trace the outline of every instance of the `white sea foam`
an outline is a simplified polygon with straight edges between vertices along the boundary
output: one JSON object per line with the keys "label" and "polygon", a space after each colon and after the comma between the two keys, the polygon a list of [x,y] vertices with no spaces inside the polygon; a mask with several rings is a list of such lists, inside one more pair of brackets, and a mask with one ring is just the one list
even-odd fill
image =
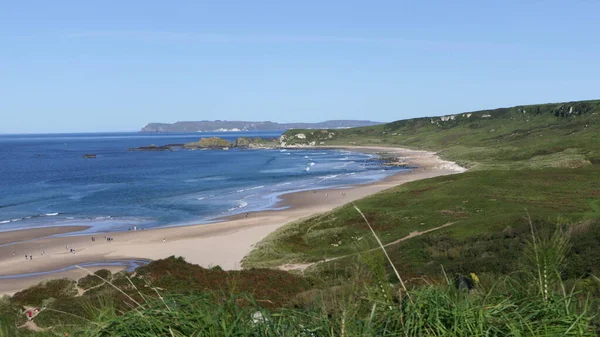
{"label": "white sea foam", "polygon": [[206,199],[206,197],[198,197],[197,200],[202,200]]}
{"label": "white sea foam", "polygon": [[59,213],[46,213],[45,216],[54,216],[59,215]]}
{"label": "white sea foam", "polygon": [[286,183],[282,183],[275,185],[278,186],[283,186],[293,184],[290,182],[284,182]]}
{"label": "white sea foam", "polygon": [[10,220],[2,220],[4,221],[0,221],[0,224],[10,223],[12,221]]}
{"label": "white sea foam", "polygon": [[238,193],[240,193],[251,190],[260,189],[265,187],[262,185],[260,186],[252,187],[250,188],[237,190]]}
{"label": "white sea foam", "polygon": [[307,167],[303,170],[307,171],[310,171],[310,167]]}
{"label": "white sea foam", "polygon": [[229,211],[232,211],[246,207],[248,204],[248,203],[242,200],[239,200],[238,203],[238,205],[229,209]]}
{"label": "white sea foam", "polygon": [[335,169],[337,169],[344,168],[353,163],[355,162],[353,161],[349,161],[351,162],[346,162],[341,165],[333,167]]}
{"label": "white sea foam", "polygon": [[310,161],[309,166],[314,166],[315,164],[315,162],[311,162]]}

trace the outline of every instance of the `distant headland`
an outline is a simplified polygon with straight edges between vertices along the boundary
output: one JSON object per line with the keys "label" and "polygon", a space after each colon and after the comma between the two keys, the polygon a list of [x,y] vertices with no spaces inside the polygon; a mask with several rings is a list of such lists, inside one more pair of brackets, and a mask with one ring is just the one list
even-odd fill
{"label": "distant headland", "polygon": [[139,132],[225,132],[248,131],[283,131],[291,129],[340,129],[378,125],[383,123],[364,120],[332,120],[316,123],[279,123],[267,121],[261,122],[237,121],[225,121],[221,120],[209,121],[205,120],[203,121],[180,121],[173,123],[150,123],[143,127]]}

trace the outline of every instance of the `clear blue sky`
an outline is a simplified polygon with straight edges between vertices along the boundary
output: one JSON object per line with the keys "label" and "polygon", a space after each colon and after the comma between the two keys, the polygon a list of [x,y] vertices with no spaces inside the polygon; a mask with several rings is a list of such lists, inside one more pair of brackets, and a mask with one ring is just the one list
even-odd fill
{"label": "clear blue sky", "polygon": [[43,1],[1,1],[0,10],[0,133],[136,131],[148,122],[214,119],[234,120],[315,121],[330,119],[368,119],[382,121],[524,104],[600,98],[600,1],[542,1],[516,0],[494,1],[322,1],[245,1]]}

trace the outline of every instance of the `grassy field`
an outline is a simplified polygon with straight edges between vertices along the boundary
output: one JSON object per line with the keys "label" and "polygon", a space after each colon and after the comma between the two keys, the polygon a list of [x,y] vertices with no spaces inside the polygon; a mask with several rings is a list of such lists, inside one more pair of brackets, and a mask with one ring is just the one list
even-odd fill
{"label": "grassy field", "polygon": [[[506,273],[515,270],[515,262],[525,244],[523,236],[527,236],[528,212],[536,223],[548,225],[559,222],[575,224],[600,221],[598,206],[600,199],[600,167],[594,166],[576,169],[510,170],[483,170],[413,182],[388,190],[358,201],[356,205],[363,211],[385,244],[406,236],[414,231],[422,231],[449,223],[453,224],[435,232],[390,246],[390,252],[401,271],[413,275],[440,276],[440,264],[452,273],[489,272]],[[363,220],[350,204],[332,212],[283,227],[271,235],[245,259],[245,267],[270,267],[288,263],[311,262],[352,254],[363,249],[362,240],[371,241],[372,237]],[[329,264],[341,264],[339,260]]]}

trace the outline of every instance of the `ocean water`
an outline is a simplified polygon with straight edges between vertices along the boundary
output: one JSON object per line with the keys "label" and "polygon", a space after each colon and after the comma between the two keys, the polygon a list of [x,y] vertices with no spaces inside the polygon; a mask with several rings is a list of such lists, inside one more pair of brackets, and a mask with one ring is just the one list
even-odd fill
{"label": "ocean water", "polygon": [[[261,137],[278,137],[281,133],[251,132],[230,133],[156,134],[134,133],[22,135],[0,135],[0,231],[40,227],[71,225],[91,226],[90,232],[127,230],[135,226],[142,228],[203,223],[211,222],[220,217],[246,212],[274,209],[281,195],[290,192],[368,183],[382,179],[400,170],[381,166],[372,155],[340,150],[295,149],[291,150],[265,149],[146,152],[127,152],[126,148],[197,141],[202,137],[218,136],[232,141],[240,136]],[[95,159],[82,159],[85,153],[97,154]]]}

